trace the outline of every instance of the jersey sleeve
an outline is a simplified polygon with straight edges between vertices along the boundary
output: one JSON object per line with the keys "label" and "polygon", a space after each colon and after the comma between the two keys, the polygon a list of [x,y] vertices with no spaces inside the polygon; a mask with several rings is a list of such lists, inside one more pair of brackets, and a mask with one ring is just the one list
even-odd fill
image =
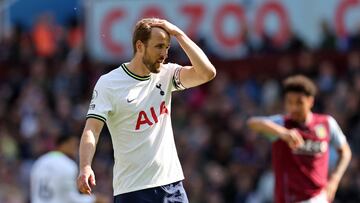
{"label": "jersey sleeve", "polygon": [[267,119],[279,125],[284,126],[284,119],[283,115],[279,114],[275,115],[269,116],[264,118]]}
{"label": "jersey sleeve", "polygon": [[94,118],[103,121],[105,124],[109,114],[112,110],[112,104],[110,98],[110,94],[109,90],[106,85],[106,81],[101,77],[96,84],[93,93],[88,112],[86,118]]}
{"label": "jersey sleeve", "polygon": [[180,80],[180,76],[181,70],[184,68],[181,65],[173,63],[169,63],[167,64],[170,72],[171,82],[171,91],[177,91],[186,89],[187,88],[183,86]]}
{"label": "jersey sleeve", "polygon": [[330,144],[334,146],[336,148],[340,148],[343,144],[347,142],[346,139],[346,138],[340,127],[336,121],[333,117],[329,116],[328,119],[330,134]]}
{"label": "jersey sleeve", "polygon": [[[284,119],[283,115],[279,114],[275,115],[267,116],[256,117],[259,119],[262,119],[266,120],[271,121],[279,125],[284,126]],[[272,142],[277,140],[278,138],[278,137],[271,134],[265,133],[266,134],[262,134],[271,141],[272,141]]]}

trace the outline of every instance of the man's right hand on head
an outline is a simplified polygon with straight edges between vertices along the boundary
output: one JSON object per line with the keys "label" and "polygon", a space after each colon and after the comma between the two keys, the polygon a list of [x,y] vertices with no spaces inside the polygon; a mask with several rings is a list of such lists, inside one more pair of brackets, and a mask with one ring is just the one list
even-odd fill
{"label": "man's right hand on head", "polygon": [[85,166],[87,167],[80,168],[79,175],[77,179],[77,184],[78,188],[81,193],[88,194],[90,195],[92,190],[91,187],[93,187],[96,185],[94,172],[90,166]]}
{"label": "man's right hand on head", "polygon": [[158,26],[162,28],[168,32],[171,36],[175,36],[175,37],[179,34],[184,34],[184,32],[176,26],[173,24],[167,21],[167,20],[160,19],[156,22],[154,22],[150,23],[150,26],[154,27]]}

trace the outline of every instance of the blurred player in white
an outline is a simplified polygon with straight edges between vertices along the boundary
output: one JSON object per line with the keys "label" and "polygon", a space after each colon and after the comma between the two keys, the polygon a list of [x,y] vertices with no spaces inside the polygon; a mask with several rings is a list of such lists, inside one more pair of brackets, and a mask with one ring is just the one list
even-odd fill
{"label": "blurred player in white", "polygon": [[57,141],[57,150],[49,152],[43,155],[36,160],[32,168],[30,180],[31,182],[31,203],[92,203],[96,202],[98,203],[105,202],[100,198],[96,199],[94,195],[91,196],[80,194],[76,186],[76,177],[78,172],[77,165],[73,160],[77,153],[79,139],[74,136],[60,136]]}
{"label": "blurred player in white", "polygon": [[[95,87],[80,145],[80,172],[78,178],[78,185],[80,192],[91,194],[91,187],[95,185],[95,176],[91,165],[99,136],[104,124],[108,126],[112,139],[115,162],[113,174],[114,202],[129,203],[156,202],[188,202],[182,183],[184,177],[175,146],[170,116],[171,112],[171,95],[173,91],[194,87],[207,82],[215,77],[216,71],[214,67],[200,48],[179,28],[165,20],[150,18],[140,20],[136,25],[132,40],[134,55],[133,59],[128,63],[124,63],[118,68],[100,77]],[[175,38],[190,59],[191,66],[183,66],[171,63],[163,64],[167,57],[171,37]]]}

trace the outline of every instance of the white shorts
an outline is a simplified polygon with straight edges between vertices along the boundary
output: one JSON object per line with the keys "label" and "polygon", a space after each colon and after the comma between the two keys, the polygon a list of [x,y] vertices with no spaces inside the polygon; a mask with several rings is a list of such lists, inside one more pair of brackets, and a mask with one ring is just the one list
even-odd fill
{"label": "white shorts", "polygon": [[329,203],[327,199],[327,197],[326,192],[321,192],[321,193],[307,200],[305,200],[297,203]]}

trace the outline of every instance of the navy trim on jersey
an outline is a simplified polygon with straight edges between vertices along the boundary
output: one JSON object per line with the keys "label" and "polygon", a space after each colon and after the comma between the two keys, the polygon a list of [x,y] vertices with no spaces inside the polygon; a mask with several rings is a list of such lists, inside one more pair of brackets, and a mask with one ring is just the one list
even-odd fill
{"label": "navy trim on jersey", "polygon": [[127,68],[125,64],[123,64],[121,65],[123,69],[125,72],[126,73],[131,77],[137,80],[143,81],[148,80],[150,79],[150,75],[146,76],[139,76],[133,73]]}
{"label": "navy trim on jersey", "polygon": [[93,114],[88,114],[86,117],[86,119],[90,118],[94,118],[102,121],[105,123],[106,123],[106,119],[103,117],[99,115]]}

